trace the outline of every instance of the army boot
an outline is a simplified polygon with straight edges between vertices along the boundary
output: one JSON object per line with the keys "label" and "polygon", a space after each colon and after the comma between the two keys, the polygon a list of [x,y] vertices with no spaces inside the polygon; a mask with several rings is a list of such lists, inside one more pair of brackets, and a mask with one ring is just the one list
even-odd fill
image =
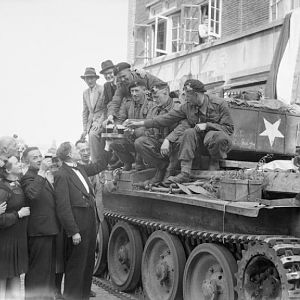
{"label": "army boot", "polygon": [[146,169],[146,167],[141,156],[138,153],[136,156],[135,167],[136,171],[140,171]]}
{"label": "army boot", "polygon": [[146,180],[144,183],[144,185],[145,187],[149,185],[153,185],[161,183],[163,180],[166,172],[166,168],[160,169],[157,168],[154,177],[149,180]]}
{"label": "army boot", "polygon": [[215,171],[220,170],[219,159],[217,159],[210,157],[209,168],[207,168],[211,171]]}
{"label": "army boot", "polygon": [[132,168],[132,163],[128,162],[125,162],[124,164],[123,171],[130,171]]}
{"label": "army boot", "polygon": [[174,176],[171,176],[167,179],[166,184],[174,183],[178,183],[189,182],[191,170],[192,164],[192,160],[190,161],[181,160],[181,171],[178,175]]}

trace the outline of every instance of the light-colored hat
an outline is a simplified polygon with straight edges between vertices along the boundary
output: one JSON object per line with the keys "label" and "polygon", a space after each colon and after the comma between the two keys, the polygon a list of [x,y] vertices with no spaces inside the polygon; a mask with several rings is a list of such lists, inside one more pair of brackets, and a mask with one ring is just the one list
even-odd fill
{"label": "light-colored hat", "polygon": [[97,77],[95,78],[99,79],[99,77],[96,73],[95,69],[91,67],[87,67],[85,70],[85,71],[84,75],[80,76],[83,80],[84,79],[87,77]]}

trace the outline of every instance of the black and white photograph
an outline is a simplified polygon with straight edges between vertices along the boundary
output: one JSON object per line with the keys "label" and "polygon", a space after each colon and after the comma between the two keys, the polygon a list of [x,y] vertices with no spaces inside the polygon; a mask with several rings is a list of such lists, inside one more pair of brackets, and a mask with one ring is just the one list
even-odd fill
{"label": "black and white photograph", "polygon": [[0,300],[300,300],[300,0],[0,0],[0,286]]}

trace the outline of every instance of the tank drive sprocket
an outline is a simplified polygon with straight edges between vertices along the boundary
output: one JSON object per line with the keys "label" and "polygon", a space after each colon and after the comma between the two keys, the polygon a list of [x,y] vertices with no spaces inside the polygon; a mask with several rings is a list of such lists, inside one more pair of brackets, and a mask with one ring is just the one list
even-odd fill
{"label": "tank drive sprocket", "polygon": [[266,243],[255,243],[249,245],[248,249],[243,251],[242,259],[238,262],[237,285],[238,299],[243,300],[251,300],[255,299],[259,300],[263,300],[267,299],[274,300],[300,299],[299,287],[300,265],[300,258],[299,254],[300,248],[300,244],[291,244],[277,243],[272,246]]}

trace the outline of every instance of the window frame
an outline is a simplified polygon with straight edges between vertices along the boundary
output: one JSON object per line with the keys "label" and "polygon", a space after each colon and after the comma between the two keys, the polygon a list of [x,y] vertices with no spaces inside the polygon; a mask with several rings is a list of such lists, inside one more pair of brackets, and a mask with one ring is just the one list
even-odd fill
{"label": "window frame", "polygon": [[[270,0],[269,5],[269,18],[270,22],[272,22],[276,20],[284,18],[286,14],[287,14],[292,10],[300,7],[300,1],[298,0]],[[282,16],[280,16],[280,12],[278,6],[281,1],[284,8],[285,8],[282,12]],[[275,16],[273,19],[273,8],[275,5]]]}
{"label": "window frame", "polygon": [[[157,53],[160,53],[164,55],[167,55],[168,53],[167,48],[168,50],[168,18],[160,15],[155,17],[154,28],[154,39],[153,56],[156,57],[158,56]],[[158,36],[158,31],[159,19],[161,19],[166,22],[166,30],[165,34],[166,44],[166,50],[157,48]]]}
{"label": "window frame", "polygon": [[[222,37],[221,36],[222,22],[221,23],[222,17],[222,0],[213,0],[209,0],[208,11],[208,25],[209,23],[208,30],[208,36],[212,36],[218,38]],[[217,22],[219,25],[219,33],[216,33],[216,26]],[[217,13],[217,9],[219,12],[219,20],[216,20]],[[212,19],[212,9],[214,9],[214,15],[215,19]],[[214,23],[214,28],[213,32],[211,29],[212,27],[211,25],[213,21]],[[218,1],[219,3],[219,9],[216,4]],[[213,1],[214,1],[215,5],[213,7],[212,2]]]}

